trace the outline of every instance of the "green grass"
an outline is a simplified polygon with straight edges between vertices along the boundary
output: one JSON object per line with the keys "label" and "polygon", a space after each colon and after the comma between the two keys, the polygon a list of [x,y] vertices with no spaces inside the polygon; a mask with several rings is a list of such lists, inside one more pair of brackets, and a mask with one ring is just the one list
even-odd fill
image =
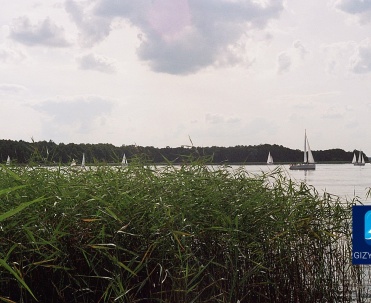
{"label": "green grass", "polygon": [[211,168],[198,161],[191,161],[181,166],[168,165],[159,167],[149,166],[138,159],[125,168],[101,166],[84,170],[59,167],[52,169],[36,167],[0,167],[0,301],[9,302],[114,302],[315,302],[362,302],[369,291],[365,287],[364,268],[351,265],[351,202],[345,202],[329,195],[319,197],[313,188],[303,183],[294,183],[279,171],[258,175],[249,175],[244,169],[232,170],[228,167]]}

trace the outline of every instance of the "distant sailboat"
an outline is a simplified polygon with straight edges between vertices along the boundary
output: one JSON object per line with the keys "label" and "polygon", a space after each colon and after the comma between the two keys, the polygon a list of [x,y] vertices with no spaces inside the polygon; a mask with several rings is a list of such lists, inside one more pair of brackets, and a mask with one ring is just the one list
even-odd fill
{"label": "distant sailboat", "polygon": [[7,157],[6,165],[10,165],[11,159],[10,161],[10,156]]}
{"label": "distant sailboat", "polygon": [[291,170],[314,170],[315,168],[315,162],[310,148],[308,139],[305,131],[304,148],[304,159],[303,163],[295,164],[292,165],[288,168]]}
{"label": "distant sailboat", "polygon": [[42,160],[46,161],[44,162],[48,161],[49,153],[47,146],[46,149],[46,157]]}
{"label": "distant sailboat", "polygon": [[267,160],[267,164],[273,164],[273,158],[270,153],[271,152],[269,152]]}
{"label": "distant sailboat", "polygon": [[124,166],[126,166],[128,163],[125,155],[124,153],[121,165]]}
{"label": "distant sailboat", "polygon": [[81,166],[83,168],[85,168],[85,155],[83,152],[83,156]]}
{"label": "distant sailboat", "polygon": [[365,162],[362,151],[359,151],[359,155],[357,160],[356,155],[355,153],[353,159],[352,163],[355,165],[353,166],[364,166],[365,164]]}
{"label": "distant sailboat", "polygon": [[76,166],[76,162],[75,159],[72,159],[72,161],[70,165],[71,166]]}

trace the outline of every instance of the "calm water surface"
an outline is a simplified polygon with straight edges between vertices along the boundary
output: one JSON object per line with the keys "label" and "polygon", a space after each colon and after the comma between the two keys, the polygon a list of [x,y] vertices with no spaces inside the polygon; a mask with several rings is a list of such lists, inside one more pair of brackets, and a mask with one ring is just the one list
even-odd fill
{"label": "calm water surface", "polygon": [[[309,171],[289,170],[289,165],[281,165],[282,170],[292,179],[300,182],[303,181],[315,187],[317,191],[321,194],[325,192],[345,198],[351,198],[358,197],[361,202],[369,204],[371,203],[371,198],[366,199],[366,195],[369,188],[371,188],[371,164],[367,164],[364,166],[355,166],[352,164],[317,164],[315,170]],[[271,171],[278,167],[277,165],[246,165],[245,169],[250,172],[257,173],[262,172]]]}

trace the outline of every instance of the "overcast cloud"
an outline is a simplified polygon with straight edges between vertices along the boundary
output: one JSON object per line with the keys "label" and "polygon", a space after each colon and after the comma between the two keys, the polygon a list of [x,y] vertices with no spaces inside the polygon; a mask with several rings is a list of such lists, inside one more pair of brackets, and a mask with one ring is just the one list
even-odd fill
{"label": "overcast cloud", "polygon": [[77,59],[80,68],[84,70],[94,70],[105,73],[112,73],[116,72],[116,69],[113,63],[107,58],[98,55],[92,54],[87,54]]}
{"label": "overcast cloud", "polygon": [[90,13],[90,5],[96,3],[93,1],[87,1],[79,2],[71,0],[67,0],[65,3],[65,8],[73,22],[78,26],[79,30],[78,36],[80,44],[84,47],[90,47],[97,43],[101,41],[109,35],[110,31],[110,24],[112,20],[109,18],[105,19]]}
{"label": "overcast cloud", "polygon": [[367,0],[339,0],[336,2],[337,8],[349,14],[351,14],[357,17],[361,23],[369,23],[371,19],[370,20],[371,14],[371,2]]}
{"label": "overcast cloud", "polygon": [[363,41],[356,47],[354,55],[350,58],[350,67],[353,72],[358,74],[371,72],[371,40],[367,39]]}
{"label": "overcast cloud", "polygon": [[59,47],[65,47],[69,46],[64,34],[64,29],[60,27],[55,24],[48,18],[45,19],[36,24],[32,24],[28,17],[25,16],[15,19],[12,25],[11,30],[10,37],[16,41],[30,46],[40,45],[44,46]]}
{"label": "overcast cloud", "polygon": [[366,0],[338,0],[336,6],[340,9],[347,13],[360,15],[365,14],[371,12],[371,2]]}
{"label": "overcast cloud", "polygon": [[[220,61],[229,62],[226,58],[231,56],[231,46],[241,43],[248,30],[264,27],[270,19],[277,18],[283,7],[281,1],[272,1],[263,6],[254,1],[222,1],[206,0],[202,1],[194,0],[153,1],[147,0],[132,1],[128,0],[118,1],[110,0],[98,1],[94,9],[87,8],[84,12],[76,3],[71,0],[68,3],[67,8],[76,23],[82,30],[86,41],[97,41],[104,38],[104,33],[97,38],[96,31],[85,30],[92,27],[83,20],[89,20],[93,23],[104,24],[103,28],[115,18],[122,18],[139,29],[141,42],[137,52],[139,58],[147,62],[154,71],[175,74],[187,74],[196,72],[201,69]],[[105,35],[110,34],[107,29]]]}
{"label": "overcast cloud", "polygon": [[3,131],[1,138],[19,140],[52,140],[56,142],[131,144],[161,147],[187,145],[190,137],[196,146],[226,146],[262,144],[267,143],[302,149],[303,135],[306,128],[313,150],[339,148],[347,150],[360,149],[371,155],[371,142],[366,135],[370,132],[371,28],[371,2],[358,0],[314,0],[305,2],[292,0],[56,0],[47,1],[15,0],[5,4],[0,11],[0,93],[2,108],[0,115],[0,127]]}

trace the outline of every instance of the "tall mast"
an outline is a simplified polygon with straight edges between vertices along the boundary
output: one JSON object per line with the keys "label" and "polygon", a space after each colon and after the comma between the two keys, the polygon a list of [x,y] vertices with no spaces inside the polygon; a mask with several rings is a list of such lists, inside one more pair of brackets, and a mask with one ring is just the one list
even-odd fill
{"label": "tall mast", "polygon": [[306,145],[307,143],[306,130],[305,131],[304,146],[304,163],[307,163],[307,150]]}

